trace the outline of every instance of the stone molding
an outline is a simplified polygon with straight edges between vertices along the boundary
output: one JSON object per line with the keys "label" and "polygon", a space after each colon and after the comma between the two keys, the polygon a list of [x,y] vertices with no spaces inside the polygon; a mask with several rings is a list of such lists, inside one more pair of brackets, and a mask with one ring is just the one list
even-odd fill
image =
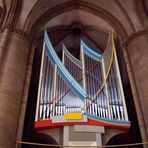
{"label": "stone molding", "polygon": [[141,30],[134,33],[127,38],[127,39],[122,45],[123,48],[128,46],[129,43],[136,38],[141,36],[146,35],[148,34],[148,28]]}
{"label": "stone molding", "polygon": [[[6,28],[10,30],[12,32],[14,32],[22,36],[28,40],[32,43],[33,41],[36,45],[35,40],[36,39],[32,38],[34,37],[24,31],[20,29],[17,29],[7,25],[8,26],[6,26],[2,29],[1,27],[0,29],[0,33],[2,33]],[[130,42],[136,38],[144,35],[148,34],[148,28],[146,28],[146,29],[138,31],[129,36],[126,41],[122,44],[122,48],[127,47]]]}
{"label": "stone molding", "polygon": [[22,36],[30,42],[31,42],[31,43],[35,41],[33,40],[35,40],[31,34],[29,34],[26,32],[20,29],[15,28],[9,25],[6,25],[4,28],[0,28],[0,33],[2,33],[5,29],[9,29],[11,33],[12,32],[16,33]]}

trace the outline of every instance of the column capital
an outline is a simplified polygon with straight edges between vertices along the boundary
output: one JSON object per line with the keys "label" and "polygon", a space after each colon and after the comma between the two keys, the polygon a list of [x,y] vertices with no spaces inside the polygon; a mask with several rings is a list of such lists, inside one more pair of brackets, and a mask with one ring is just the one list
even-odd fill
{"label": "column capital", "polygon": [[11,33],[12,32],[16,33],[22,36],[28,40],[28,41],[32,43],[33,41],[34,43],[34,40],[33,36],[25,31],[22,30],[11,26],[9,25],[4,26],[6,27],[0,28],[0,34],[2,31],[3,33],[5,29],[9,29]]}
{"label": "column capital", "polygon": [[148,28],[145,28],[145,29],[138,31],[132,34],[127,38],[125,42],[123,42],[122,47],[122,48],[126,48],[131,41],[138,37],[143,36],[147,34],[148,34]]}

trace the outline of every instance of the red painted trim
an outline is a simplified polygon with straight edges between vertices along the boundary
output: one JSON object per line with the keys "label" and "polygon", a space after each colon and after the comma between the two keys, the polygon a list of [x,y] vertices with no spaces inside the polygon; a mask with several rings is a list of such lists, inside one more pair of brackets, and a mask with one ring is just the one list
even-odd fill
{"label": "red painted trim", "polygon": [[50,120],[43,120],[35,122],[35,128],[36,130],[40,130],[52,128],[59,128],[66,125],[70,126],[75,125],[95,125],[107,127],[112,129],[116,129],[124,131],[127,131],[130,127],[130,125],[121,124],[117,123],[118,124],[114,123],[116,124],[112,123],[104,123],[99,121],[91,120],[93,119],[88,119],[88,122],[73,122],[57,123],[52,123],[52,121]]}

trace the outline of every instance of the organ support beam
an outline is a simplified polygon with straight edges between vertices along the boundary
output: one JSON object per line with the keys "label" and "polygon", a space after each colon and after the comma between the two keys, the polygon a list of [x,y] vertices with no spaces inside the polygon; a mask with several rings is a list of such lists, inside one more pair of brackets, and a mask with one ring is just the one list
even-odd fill
{"label": "organ support beam", "polygon": [[[82,69],[83,75],[85,74],[85,61],[84,57],[83,46],[81,45],[80,49],[81,47],[81,57],[82,65]],[[86,89],[86,77],[85,76],[82,76],[83,78],[83,87],[85,91]]]}
{"label": "organ support beam", "polygon": [[125,98],[124,94],[123,89],[121,78],[119,68],[117,57],[116,51],[115,50],[115,46],[114,49],[114,53],[115,61],[117,76],[119,85],[121,93],[121,97],[123,102],[123,107],[125,116],[125,120],[128,121],[127,106],[126,108]]}
{"label": "organ support beam", "polygon": [[[82,63],[82,77],[83,87],[86,92],[86,77],[84,76],[85,72],[85,61],[83,49],[83,47],[81,44],[80,48],[80,52],[81,58],[80,56]],[[86,106],[88,101],[89,100],[85,99],[84,104],[84,106]],[[84,109],[85,112],[87,109]]]}
{"label": "organ support beam", "polygon": [[39,85],[38,90],[37,101],[36,110],[35,121],[38,121],[39,119],[39,115],[40,109],[39,105],[40,106],[41,95],[42,91],[41,90],[43,78],[43,66],[45,62],[44,63],[45,49],[45,41],[43,44],[42,57],[41,62],[40,75],[39,79],[39,83],[38,87]]}
{"label": "organ support beam", "polygon": [[52,113],[53,116],[56,116],[57,113],[55,109],[56,109],[57,98],[56,100],[57,94],[56,95],[57,89],[57,67],[55,64],[54,75],[54,80],[53,78],[54,82],[53,85],[54,83],[53,90],[53,98],[52,102],[53,106]]}

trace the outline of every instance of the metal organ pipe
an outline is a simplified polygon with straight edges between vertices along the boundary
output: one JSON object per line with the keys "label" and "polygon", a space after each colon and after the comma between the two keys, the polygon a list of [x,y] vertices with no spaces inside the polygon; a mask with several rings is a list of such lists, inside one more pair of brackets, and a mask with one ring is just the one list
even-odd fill
{"label": "metal organ pipe", "polygon": [[[124,120],[128,121],[128,118],[125,101],[122,85],[116,53],[113,44],[111,40],[111,34],[109,37],[108,46],[105,52],[101,55],[95,52],[82,42],[80,46],[81,50],[80,51],[80,61],[73,56],[69,52],[63,44],[62,62],[67,70],[71,75],[83,88],[87,92],[88,97],[83,100],[81,100],[79,96],[70,89],[71,87],[62,77],[58,70],[58,65],[52,65],[51,59],[46,55],[45,50],[46,46],[44,42],[42,57],[39,85],[36,117],[36,121],[41,119],[44,120],[52,117],[53,116],[63,116],[67,113],[85,112],[91,115],[99,118],[103,118],[119,120]],[[113,62],[110,64],[113,51]],[[111,65],[109,73],[108,74],[108,70]],[[99,89],[101,89],[99,93],[97,93]],[[93,100],[91,99],[96,96]],[[106,78],[107,74],[109,76]],[[82,77],[80,80],[80,75]]]}
{"label": "metal organ pipe", "polygon": [[42,87],[42,83],[43,71],[44,57],[45,53],[45,42],[43,45],[42,57],[41,62],[40,74],[39,83],[38,94],[37,103],[36,107],[37,105],[36,110],[35,121],[39,120],[41,117],[41,113],[42,115],[41,110],[42,110],[41,107],[40,103],[41,101],[41,94],[42,90],[41,92]]}
{"label": "metal organ pipe", "polygon": [[[64,65],[73,77],[76,79],[81,75],[82,75],[82,70],[80,69],[81,65],[80,61],[77,60],[73,57],[72,56],[67,50],[65,46],[63,46],[63,59],[64,63],[63,63]],[[66,112],[75,112],[77,110],[78,112],[77,107],[78,105],[80,109],[82,107],[78,104],[81,104],[80,101],[79,97],[74,93],[70,90],[69,90],[65,93],[67,94],[63,96],[62,99],[63,103],[66,108]]]}
{"label": "metal organ pipe", "polygon": [[119,107],[124,109],[121,109],[122,115],[122,119],[123,117],[123,110],[124,112],[124,118],[127,122],[128,121],[128,117],[126,105],[125,101],[125,97],[124,96],[122,83],[120,74],[119,69],[119,67],[117,57],[116,52],[114,52],[115,61],[115,65],[117,74],[118,82],[117,80],[119,88],[121,96],[122,104],[123,102],[123,107],[120,107],[122,106]]}
{"label": "metal organ pipe", "polygon": [[[104,91],[105,95],[105,97],[107,106],[105,107],[107,107],[108,117],[111,118],[110,108],[109,101],[109,97],[107,89],[104,89],[105,93]],[[106,70],[105,66],[104,59],[102,59],[102,66],[101,64],[102,68],[103,81],[105,81],[106,73],[106,72],[105,68]],[[107,84],[106,82],[104,87],[107,88]]]}

